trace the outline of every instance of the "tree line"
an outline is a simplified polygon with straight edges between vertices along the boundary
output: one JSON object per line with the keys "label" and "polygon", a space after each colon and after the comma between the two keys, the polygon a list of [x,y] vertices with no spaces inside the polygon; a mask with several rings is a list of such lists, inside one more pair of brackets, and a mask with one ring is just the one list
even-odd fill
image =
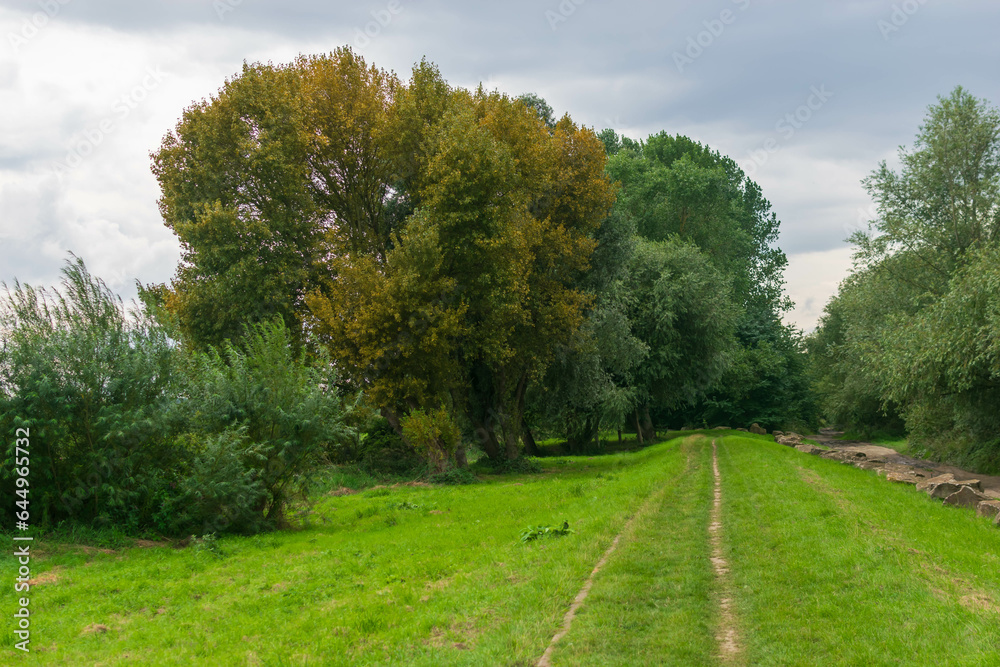
{"label": "tree line", "polygon": [[959,87],[930,107],[912,147],[899,149],[898,170],[882,162],[863,182],[877,205],[878,217],[849,239],[855,244],[854,269],[826,308],[821,324],[808,341],[817,393],[827,419],[863,434],[907,434],[914,450],[986,471],[1000,469],[1000,112],[997,107]]}
{"label": "tree line", "polygon": [[[601,429],[633,432],[640,443],[654,440],[657,427],[808,424],[815,416],[802,337],[780,320],[790,304],[783,290],[784,255],[775,245],[780,224],[760,189],[730,158],[686,137],[661,133],[640,141],[579,126],[567,115],[557,119],[543,98],[453,87],[427,60],[416,64],[406,82],[345,49],[280,65],[248,64],[213,97],[191,105],[152,157],[162,218],[182,243],[182,260],[170,284],[140,286],[141,303],[130,313],[79,260],[68,261],[62,289],[45,291],[17,284],[5,300],[0,416],[4,430],[31,425],[51,448],[36,460],[52,520],[75,516],[64,498],[67,485],[94,521],[126,518],[135,529],[184,530],[225,508],[233,530],[280,522],[286,501],[307,487],[310,472],[325,462],[372,461],[374,442],[415,458],[433,475],[467,467],[470,446],[501,468],[540,453],[539,437],[560,437],[572,452],[597,451]],[[113,471],[89,472],[112,454],[120,464]],[[180,506],[196,508],[192,517],[177,519]]]}

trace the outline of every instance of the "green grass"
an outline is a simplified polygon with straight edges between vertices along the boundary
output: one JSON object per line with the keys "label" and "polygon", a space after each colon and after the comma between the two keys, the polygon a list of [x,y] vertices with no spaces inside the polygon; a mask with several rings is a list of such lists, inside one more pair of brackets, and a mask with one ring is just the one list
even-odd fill
{"label": "green grass", "polygon": [[[33,617],[31,664],[220,664],[326,664],[503,665],[534,664],[556,630],[567,607],[595,563],[628,518],[666,478],[683,467],[685,459],[676,442],[652,447],[636,454],[545,459],[545,474],[495,477],[471,487],[396,487],[322,499],[311,516],[309,529],[248,537],[220,537],[216,553],[209,549],[129,548],[106,553],[42,541],[32,565],[34,573],[56,578],[31,590]],[[521,544],[518,534],[529,525],[559,525],[567,520],[575,534]],[[0,663],[27,657],[12,650],[11,624],[0,625]],[[0,579],[12,582],[15,564],[6,548],[0,564]],[[3,617],[10,618],[14,605],[13,586],[3,586]],[[107,627],[107,632],[88,632],[96,623]]]}
{"label": "green grass", "polygon": [[729,436],[720,444],[720,467],[724,482],[724,525],[736,593],[736,611],[743,632],[748,665],[1000,665],[1000,628],[997,623],[1000,598],[1000,532],[970,511],[945,506],[908,486],[890,484],[870,473],[773,445]]}
{"label": "green grass", "polygon": [[[321,498],[304,529],[249,537],[225,537],[184,549],[121,547],[118,534],[100,537],[112,548],[100,550],[52,540],[37,543],[32,572],[44,580],[31,590],[33,654],[16,653],[9,621],[0,626],[0,664],[117,665],[534,665],[559,627],[567,608],[614,537],[623,533],[618,548],[599,574],[568,635],[555,646],[553,665],[716,665],[719,588],[709,561],[708,527],[712,495],[711,440],[717,438],[722,485],[723,548],[729,563],[728,590],[742,649],[737,665],[1000,665],[1000,531],[969,511],[945,507],[907,486],[890,484],[875,475],[774,444],[769,437],[711,431],[704,437],[676,439],[632,453],[540,459],[544,473],[485,477],[484,483],[459,487],[396,486]],[[521,543],[519,534],[529,526],[561,526],[567,520],[574,532]],[[326,481],[330,490],[366,486],[370,480],[339,470]],[[0,594],[0,614],[10,620],[16,599],[7,583]],[[11,583],[16,565],[7,548],[0,557],[0,579]]]}

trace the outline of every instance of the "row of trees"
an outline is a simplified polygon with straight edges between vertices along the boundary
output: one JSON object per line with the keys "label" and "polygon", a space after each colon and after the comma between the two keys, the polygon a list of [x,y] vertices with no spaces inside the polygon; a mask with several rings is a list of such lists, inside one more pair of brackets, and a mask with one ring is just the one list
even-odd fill
{"label": "row of trees", "polygon": [[900,169],[892,170],[883,162],[864,182],[878,206],[878,218],[850,240],[857,245],[854,270],[826,309],[821,325],[808,342],[818,389],[827,419],[863,433],[908,431],[912,442],[936,455],[983,469],[1000,467],[1000,163],[1000,111],[986,100],[978,99],[960,87],[931,107],[911,149],[900,149]]}
{"label": "row of trees", "polygon": [[8,295],[3,328],[1,427],[28,427],[48,449],[33,459],[45,509],[57,520],[79,505],[88,519],[178,531],[225,507],[233,527],[278,522],[284,502],[322,461],[387,459],[360,446],[353,427],[369,431],[365,444],[395,442],[436,471],[466,466],[466,445],[473,442],[497,466],[539,452],[535,434],[560,434],[573,452],[589,449],[602,429],[633,429],[642,442],[654,438],[656,425],[783,424],[811,419],[802,346],[796,332],[782,325],[784,255],[774,247],[779,224],[759,188],[727,157],[683,136],[655,135],[642,142],[580,127],[567,116],[557,119],[543,99],[450,87],[433,64],[420,62],[406,83],[344,49],[282,65],[247,65],[212,98],[192,105],[152,157],[164,222],[180,239],[184,257],[171,284],[141,288],[142,303],[132,315],[76,260],[68,265],[64,290],[48,293],[17,285]]}
{"label": "row of trees", "polygon": [[[183,242],[184,261],[164,300],[194,344],[211,345],[236,336],[244,324],[277,314],[298,330],[300,343],[329,349],[346,386],[358,390],[401,433],[403,417],[417,410],[473,432],[485,453],[496,462],[535,451],[533,427],[563,432],[574,447],[591,441],[600,426],[635,426],[643,438],[652,436],[654,420],[781,423],[810,417],[798,337],[781,324],[783,254],[773,246],[779,225],[757,186],[731,160],[689,139],[660,134],[643,143],[578,127],[567,115],[557,121],[544,99],[451,88],[430,63],[420,62],[406,83],[344,49],[281,66],[249,65],[214,98],[191,107],[154,157],[164,220]],[[439,442],[441,460],[464,457]]]}

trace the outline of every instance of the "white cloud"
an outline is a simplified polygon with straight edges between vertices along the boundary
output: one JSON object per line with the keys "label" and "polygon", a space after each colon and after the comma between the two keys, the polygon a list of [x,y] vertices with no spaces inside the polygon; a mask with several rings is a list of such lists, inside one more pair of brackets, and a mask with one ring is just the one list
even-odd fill
{"label": "white cloud", "polygon": [[789,295],[795,303],[795,308],[784,317],[785,322],[796,326],[808,332],[814,329],[828,300],[837,293],[841,281],[846,278],[851,267],[851,257],[853,250],[850,246],[826,251],[803,253],[790,255],[785,275]]}

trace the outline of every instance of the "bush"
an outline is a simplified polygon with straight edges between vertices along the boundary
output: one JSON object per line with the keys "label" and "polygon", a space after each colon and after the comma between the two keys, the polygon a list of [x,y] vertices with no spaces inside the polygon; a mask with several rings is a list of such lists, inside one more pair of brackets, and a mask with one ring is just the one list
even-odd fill
{"label": "bush", "polygon": [[450,485],[462,485],[479,483],[479,479],[469,470],[466,468],[451,467],[441,472],[434,473],[428,476],[428,481],[433,484]]}
{"label": "bush", "polygon": [[[279,527],[284,521],[283,510],[288,499],[305,491],[307,479],[325,460],[325,452],[330,448],[347,447],[355,438],[354,431],[345,425],[345,411],[335,386],[336,378],[328,359],[322,356],[311,366],[294,353],[290,332],[280,320],[252,325],[239,346],[226,342],[221,351],[194,354],[189,358],[184,406],[186,421],[191,432],[202,436],[215,456],[223,456],[231,470],[224,475],[216,469],[211,455],[203,455],[192,469],[193,478],[186,483],[189,489],[226,504],[240,525],[246,525],[250,499],[255,499],[253,521]],[[201,487],[223,483],[226,475],[240,475],[239,482],[221,486],[217,493]],[[213,440],[214,435],[227,433],[231,435]]]}
{"label": "bush", "polygon": [[8,519],[13,503],[14,438],[16,429],[26,429],[30,436],[31,524],[52,526],[67,519],[102,526],[116,525],[132,532],[148,525],[162,498],[169,493],[169,471],[176,469],[184,454],[172,434],[171,409],[176,400],[176,351],[165,330],[140,307],[129,311],[101,280],[90,275],[81,259],[72,258],[63,269],[62,289],[46,290],[16,283],[0,305],[0,433],[4,435],[3,464],[0,468],[2,512]]}
{"label": "bush", "polygon": [[407,445],[384,418],[378,418],[359,446],[358,464],[361,469],[370,474],[377,476],[411,476],[424,469],[425,463],[421,456],[411,447]]}
{"label": "bush", "polygon": [[304,492],[308,477],[327,460],[327,455],[355,439],[336,388],[332,364],[322,355],[312,366],[294,352],[290,333],[280,321],[251,326],[239,347],[228,342],[221,350],[185,353],[145,306],[128,310],[100,279],[91,276],[81,260],[74,258],[63,270],[62,289],[37,289],[16,283],[0,305],[0,431],[5,437],[0,471],[2,514],[12,521],[15,431],[27,429],[30,443],[31,524],[38,527],[79,524],[99,530],[112,525],[132,535],[152,530],[173,534],[234,531],[249,532],[283,524],[287,499]]}

